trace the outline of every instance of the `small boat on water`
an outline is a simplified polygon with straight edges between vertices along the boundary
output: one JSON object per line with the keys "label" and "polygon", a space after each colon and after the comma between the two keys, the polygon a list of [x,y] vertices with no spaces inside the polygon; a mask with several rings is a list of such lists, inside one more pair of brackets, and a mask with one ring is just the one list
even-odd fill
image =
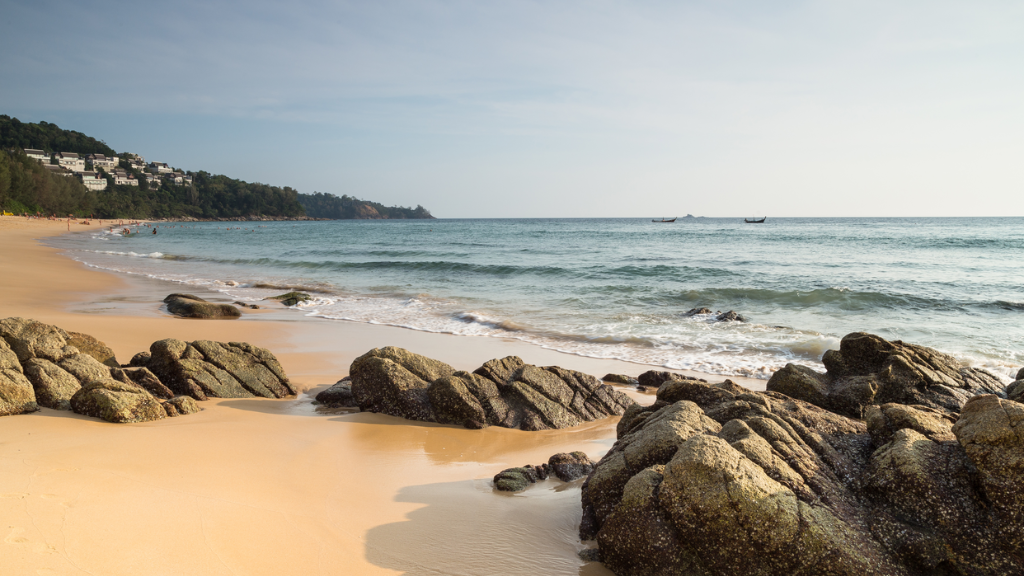
{"label": "small boat on water", "polygon": [[764,217],[760,219],[756,219],[756,216],[755,218],[749,219],[744,219],[745,224],[746,223],[763,223],[765,222],[767,217]]}
{"label": "small boat on water", "polygon": [[653,223],[671,223],[675,222],[677,218],[674,218],[670,219],[652,220]]}

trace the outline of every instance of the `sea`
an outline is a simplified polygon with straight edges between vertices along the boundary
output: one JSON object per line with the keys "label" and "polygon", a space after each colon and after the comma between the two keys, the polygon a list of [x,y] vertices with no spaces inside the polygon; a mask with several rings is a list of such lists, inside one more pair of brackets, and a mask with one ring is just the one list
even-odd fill
{"label": "sea", "polygon": [[[157,223],[157,235],[143,225],[140,233],[126,237],[106,229],[51,238],[46,242],[89,267],[172,282],[182,292],[201,290],[221,293],[225,299],[261,303],[266,297],[297,289],[314,296],[288,312],[315,322],[357,322],[463,336],[514,339],[570,354],[714,374],[766,378],[789,362],[821,369],[820,357],[850,332],[868,332],[932,347],[1008,380],[1024,362],[1024,218],[768,218],[764,224],[745,224],[742,218],[681,218],[673,223],[654,223],[649,219],[469,219],[285,222]],[[736,311],[746,321],[718,321],[719,312]],[[688,315],[689,310],[704,307],[712,313]]]}

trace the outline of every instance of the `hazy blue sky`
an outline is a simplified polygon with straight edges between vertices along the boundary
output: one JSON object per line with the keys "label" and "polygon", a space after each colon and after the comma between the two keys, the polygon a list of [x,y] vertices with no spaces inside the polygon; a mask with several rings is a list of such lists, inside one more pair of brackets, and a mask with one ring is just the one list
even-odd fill
{"label": "hazy blue sky", "polygon": [[46,120],[105,140],[111,147],[190,170],[207,170],[249,180],[409,205],[424,204],[440,217],[762,215],[783,216],[1024,215],[1024,2],[864,1],[752,2],[535,1],[195,2],[3,1],[0,9],[0,111],[26,121]]}

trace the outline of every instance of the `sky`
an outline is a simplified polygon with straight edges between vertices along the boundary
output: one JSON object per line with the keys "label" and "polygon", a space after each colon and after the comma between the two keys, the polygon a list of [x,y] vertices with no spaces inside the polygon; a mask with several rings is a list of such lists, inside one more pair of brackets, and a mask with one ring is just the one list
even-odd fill
{"label": "sky", "polygon": [[884,216],[1024,216],[1024,3],[977,1],[557,1],[220,1],[0,1],[0,112],[30,123],[43,120],[96,137],[114,148],[180,167],[298,189],[356,196],[390,205],[423,205],[439,217]]}

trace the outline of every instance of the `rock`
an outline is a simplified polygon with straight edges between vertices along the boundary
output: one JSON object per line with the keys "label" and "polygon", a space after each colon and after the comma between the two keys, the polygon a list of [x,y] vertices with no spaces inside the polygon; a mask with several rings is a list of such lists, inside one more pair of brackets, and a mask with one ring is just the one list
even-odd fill
{"label": "rock", "polygon": [[596,548],[589,548],[578,551],[577,555],[582,561],[587,562],[600,562],[601,560],[600,550]]}
{"label": "rock", "polygon": [[579,451],[575,451],[571,453],[559,453],[551,456],[548,462],[548,469],[558,478],[564,482],[569,482],[587,476],[592,472],[595,462],[590,459],[585,453]]}
{"label": "rock", "polygon": [[323,405],[329,408],[353,408],[358,407],[353,394],[351,386],[351,379],[346,377],[329,388],[317,394],[315,398],[316,403]]}
{"label": "rock", "polygon": [[802,399],[818,406],[824,407],[828,402],[828,393],[827,378],[823,375],[808,367],[790,363],[773,374],[767,384],[766,390],[781,393],[794,398]]}
{"label": "rock", "polygon": [[473,429],[489,426],[535,430],[570,427],[605,416],[620,414],[634,402],[622,393],[588,375],[556,367],[539,367],[526,364],[517,356],[491,360],[472,373],[456,372],[451,366],[398,348],[389,347],[372,350],[355,360],[350,369],[353,397],[361,410],[386,414],[410,419],[460,425]]}
{"label": "rock", "polygon": [[313,298],[308,294],[294,291],[276,296],[269,297],[269,299],[279,300],[284,306],[293,306],[299,303],[311,300]]}
{"label": "rock", "polygon": [[198,413],[201,409],[196,401],[192,398],[188,396],[175,396],[161,403],[167,417],[174,417]]}
{"label": "rock", "polygon": [[[80,381],[74,376],[59,366],[47,360],[40,358],[33,358],[25,362],[24,368],[26,376],[35,390],[35,398],[41,406],[58,410],[71,410],[70,400],[81,387]],[[100,378],[104,377],[101,373]]]}
{"label": "rock", "polygon": [[444,372],[423,357],[398,348],[374,349],[353,361],[350,370],[353,396],[362,411],[380,413],[415,420],[432,422],[436,420],[428,395],[429,383],[408,368],[425,375]]}
{"label": "rock", "polygon": [[1024,380],[1024,367],[1022,367],[1017,373],[1015,379],[1018,380]]}
{"label": "rock", "polygon": [[69,355],[56,364],[80,382],[109,378],[110,374],[111,368],[101,363],[91,356],[81,353]]}
{"label": "rock", "polygon": [[890,442],[898,431],[907,429],[913,430],[934,442],[955,441],[952,431],[952,427],[955,421],[949,414],[942,411],[924,407],[915,407],[898,404],[885,404],[880,406],[869,406],[865,412],[865,419],[869,433],[875,446],[881,446]]}
{"label": "rock", "polygon": [[127,383],[133,383],[142,387],[152,394],[155,398],[166,400],[174,397],[174,393],[168,388],[146,367],[136,368],[111,369],[111,376],[116,380]]}
{"label": "rock", "polygon": [[524,490],[532,484],[547,477],[547,473],[541,468],[528,465],[526,466],[507,469],[500,472],[493,478],[495,489],[501,491],[518,492]]}
{"label": "rock", "polygon": [[739,314],[731,310],[724,313],[721,313],[716,316],[715,320],[721,322],[730,322],[730,321],[747,322],[746,318]]}
{"label": "rock", "polygon": [[90,335],[68,331],[68,344],[78,349],[81,353],[89,355],[101,363],[112,368],[118,368],[120,366],[116,359],[114,352],[104,343]]}
{"label": "rock", "polygon": [[1006,397],[1011,400],[1024,403],[1024,379],[1019,378],[1015,381],[1006,387]]}
{"label": "rock", "polygon": [[[1024,406],[989,394],[969,399],[959,417],[944,407],[887,403],[866,408],[867,424],[777,392],[753,392],[730,382],[712,384],[686,379],[663,384],[653,405],[630,407],[620,420],[615,444],[593,469],[582,488],[581,539],[597,539],[603,563],[617,574],[694,574],[722,576],[736,574],[888,574],[906,576],[1024,573],[1023,540],[1011,535],[1024,534],[1024,497],[1019,488],[1024,478]],[[853,354],[843,376],[866,368]]]}
{"label": "rock", "polygon": [[866,405],[894,403],[929,407],[956,414],[970,397],[981,394],[1003,394],[1003,386],[998,378],[983,370],[964,366],[952,357],[929,348],[896,341],[891,342],[875,335],[853,332],[842,339],[839,350],[826,351],[822,359],[828,374],[821,374],[790,364],[772,376],[768,388],[854,418],[860,418]]}
{"label": "rock", "polygon": [[234,398],[261,397],[280,398],[296,394],[276,358],[267,350],[239,342],[223,343],[199,340],[189,343],[174,339],[167,339],[153,343],[150,348],[151,358],[146,367],[175,395],[186,395],[198,400],[205,400],[209,397]]}
{"label": "rock", "polygon": [[679,379],[684,377],[677,374],[665,371],[656,371],[652,370],[640,374],[637,379],[639,385],[648,388],[657,388],[666,382],[673,379]]}
{"label": "rock", "polygon": [[75,393],[70,402],[73,411],[80,414],[100,418],[109,422],[120,423],[142,422],[166,418],[166,412],[161,403],[140,386],[108,379],[104,380],[94,380],[86,383]]}
{"label": "rock", "polygon": [[452,375],[439,378],[428,385],[427,396],[438,423],[462,425],[475,430],[487,425],[488,415],[478,396],[491,397],[499,397],[497,386],[492,382],[478,375],[464,372],[456,372]]}
{"label": "rock", "polygon": [[32,384],[25,376],[16,354],[4,340],[0,338],[0,416],[22,414],[38,410],[36,394]]}
{"label": "rock", "polygon": [[239,301],[236,301],[232,303],[242,308],[255,309],[259,309],[259,306],[255,304],[251,304]]}
{"label": "rock", "polygon": [[128,365],[130,367],[143,367],[147,366],[151,359],[151,353],[148,351],[144,351],[138,353],[133,356]]}
{"label": "rock", "polygon": [[0,320],[0,338],[4,339],[16,355],[19,362],[23,363],[33,358],[41,358],[54,362],[58,362],[67,356],[78,353],[78,350],[68,344],[68,334],[58,327],[16,317]]}
{"label": "rock", "polygon": [[711,309],[704,307],[697,308],[693,308],[682,315],[685,317],[690,317],[698,315],[708,315],[713,313]]}
{"label": "rock", "polygon": [[185,294],[171,294],[163,300],[171,314],[187,318],[214,319],[232,319],[240,317],[241,313],[236,307],[229,304],[223,304],[211,303],[193,295]]}
{"label": "rock", "polygon": [[[1024,482],[1024,404],[1001,399],[994,395],[982,395],[970,399],[964,407],[959,419],[953,428],[953,432],[969,458],[978,471],[985,498],[991,505],[991,521],[1004,540],[1007,549],[1016,555],[1018,573],[1024,573],[1024,563],[1020,559],[1024,554],[1024,539],[1019,537],[1024,531],[1024,492],[1020,489]],[[1004,538],[1010,534],[1018,537]]]}
{"label": "rock", "polygon": [[639,386],[639,380],[630,376],[619,374],[607,374],[600,380],[607,382],[633,386]]}

